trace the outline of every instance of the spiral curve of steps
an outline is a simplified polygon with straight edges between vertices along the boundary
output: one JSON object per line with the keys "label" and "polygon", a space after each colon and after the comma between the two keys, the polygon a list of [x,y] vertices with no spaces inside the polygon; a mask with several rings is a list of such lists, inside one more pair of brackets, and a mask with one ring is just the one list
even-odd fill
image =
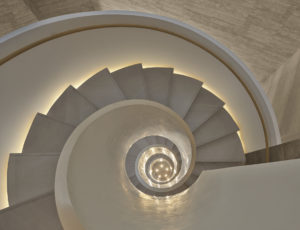
{"label": "spiral curve of steps", "polygon": [[[108,69],[104,69],[93,76],[76,89],[72,85],[67,88],[52,106],[46,115],[38,113],[33,122],[24,144],[22,154],[11,154],[9,159],[8,172],[8,196],[10,207],[0,212],[0,229],[30,229],[62,229],[55,207],[54,196],[54,182],[57,163],[61,152],[68,138],[76,127],[90,115],[108,105],[125,100],[138,99],[153,101],[168,107],[181,117],[188,126],[194,137],[196,148],[196,158],[192,173],[176,193],[189,188],[199,177],[202,171],[242,165],[245,163],[245,157],[240,138],[237,133],[239,128],[230,115],[224,108],[224,102],[203,87],[201,82],[189,77],[174,73],[172,68],[143,68],[142,64],[135,64],[110,73]],[[162,137],[148,137],[143,147],[158,145],[165,146],[171,150],[174,146]],[[130,178],[131,184],[144,193],[140,180]],[[135,158],[127,165],[134,165]],[[157,193],[147,192],[151,195],[162,195]],[[135,176],[134,170],[127,175]],[[49,224],[38,225],[42,221]],[[23,222],[24,217],[27,221]]]}

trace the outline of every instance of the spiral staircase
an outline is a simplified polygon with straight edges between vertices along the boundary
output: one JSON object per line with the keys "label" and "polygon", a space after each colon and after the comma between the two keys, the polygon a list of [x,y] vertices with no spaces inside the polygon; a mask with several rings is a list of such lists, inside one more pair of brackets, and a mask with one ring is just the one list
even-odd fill
{"label": "spiral staircase", "polygon": [[[158,135],[143,137],[133,144],[126,154],[125,165],[128,181],[136,190],[154,197],[162,197],[178,194],[190,188],[199,177],[202,171],[243,165],[246,161],[241,141],[237,132],[239,128],[230,115],[224,108],[224,102],[202,86],[202,82],[189,77],[174,73],[172,68],[143,68],[142,64],[135,64],[110,73],[108,69],[104,69],[93,76],[77,88],[69,86],[52,106],[46,115],[38,113],[33,122],[24,144],[22,154],[10,154],[8,169],[8,196],[10,207],[0,211],[0,229],[12,230],[21,229],[62,229],[55,205],[54,186],[57,163],[67,140],[75,128],[90,115],[107,106],[122,101],[129,101],[135,99],[153,101],[172,110],[182,120],[192,134],[196,150],[194,159],[185,166],[185,160],[180,148],[169,139]],[[153,176],[146,172],[143,177],[138,169],[139,160],[144,153],[151,148],[155,149],[150,162],[144,163],[147,171],[158,170],[155,163],[164,161],[167,170],[171,170],[173,174],[163,175],[157,174]],[[178,181],[171,183],[179,175],[179,171],[184,167],[188,168],[180,185],[172,187]],[[166,154],[162,148],[170,152],[173,158]],[[149,179],[153,180],[150,185],[146,183]],[[155,167],[150,170],[149,167]]]}

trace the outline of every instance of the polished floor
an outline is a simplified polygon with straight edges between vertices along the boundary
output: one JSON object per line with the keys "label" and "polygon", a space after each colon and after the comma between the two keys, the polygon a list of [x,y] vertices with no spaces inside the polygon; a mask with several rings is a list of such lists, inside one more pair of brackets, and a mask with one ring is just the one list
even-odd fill
{"label": "polished floor", "polygon": [[[101,10],[130,10],[139,11],[157,14],[177,19],[204,31],[226,46],[236,54],[250,69],[264,88],[275,87],[276,81],[269,80],[277,75],[274,74],[289,58],[293,56],[300,47],[300,0],[0,0],[0,36],[18,28],[36,21],[63,14],[86,11]],[[275,111],[277,115],[282,113],[286,107],[279,107],[279,112]],[[284,135],[291,136],[288,130],[284,130]],[[275,97],[268,95],[272,102]]]}

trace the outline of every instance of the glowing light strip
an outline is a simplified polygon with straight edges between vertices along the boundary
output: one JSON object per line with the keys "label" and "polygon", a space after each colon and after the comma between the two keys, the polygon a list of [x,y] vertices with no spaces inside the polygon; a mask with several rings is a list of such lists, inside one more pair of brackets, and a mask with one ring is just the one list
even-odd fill
{"label": "glowing light strip", "polygon": [[209,49],[192,40],[174,32],[159,28],[148,26],[137,25],[127,24],[109,24],[105,25],[96,25],[77,28],[55,34],[49,36],[34,42],[19,49],[13,52],[0,60],[0,65],[5,63],[19,55],[29,50],[46,42],[68,35],[80,32],[97,29],[122,27],[148,29],[165,33],[182,39],[204,50],[213,56],[219,61],[226,66],[239,81],[251,99],[255,107],[260,119],[264,134],[265,139],[266,151],[266,162],[269,162],[269,140],[267,130],[262,113],[254,97],[251,92],[247,86],[240,77],[229,64],[228,64]]}
{"label": "glowing light strip", "polygon": [[[109,24],[107,25],[98,25],[82,27],[69,30],[54,34],[34,42],[23,47],[13,52],[0,60],[0,66],[4,64],[10,60],[27,51],[46,42],[68,35],[80,32],[91,30],[104,28],[119,27],[139,28],[148,29],[165,33],[175,36],[193,44],[198,47],[204,50],[213,56],[227,67],[240,82],[251,99],[255,107],[260,119],[264,134],[265,139],[266,151],[266,162],[269,162],[269,141],[267,129],[264,120],[262,113],[254,97],[251,92],[247,86],[235,71],[223,60],[211,51],[194,41],[174,32],[162,29],[149,26],[145,26],[128,24]],[[5,179],[1,181],[7,181]],[[3,175],[6,177],[8,175]]]}
{"label": "glowing light strip", "polygon": [[181,35],[171,31],[163,29],[150,26],[135,25],[129,24],[109,24],[105,25],[96,25],[77,28],[51,35],[40,40],[34,42],[19,49],[13,52],[0,60],[0,66],[5,63],[19,55],[29,50],[46,42],[68,35],[80,32],[97,29],[122,27],[148,29],[165,33],[182,39],[204,50],[213,56],[219,61],[226,66],[239,81],[251,99],[259,116],[263,130],[265,139],[266,151],[266,162],[269,162],[269,141],[267,129],[264,120],[262,113],[253,95],[250,90],[241,78],[230,65],[226,63],[223,59],[219,57],[209,49],[194,41]]}

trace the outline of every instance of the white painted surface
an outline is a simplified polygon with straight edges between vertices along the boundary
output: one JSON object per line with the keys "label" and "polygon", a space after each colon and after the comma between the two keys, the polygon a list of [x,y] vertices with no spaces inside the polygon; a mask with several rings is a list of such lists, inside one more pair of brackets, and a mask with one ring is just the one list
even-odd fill
{"label": "white painted surface", "polygon": [[[143,63],[144,67],[159,66],[174,67],[176,72],[185,74],[196,78],[202,81],[225,102],[240,128],[247,152],[264,146],[264,140],[261,125],[255,109],[249,97],[239,82],[225,66],[205,51],[181,39],[164,33],[146,29],[124,28],[106,28],[76,33],[45,43],[26,52],[9,61],[0,67],[0,109],[0,131],[0,158],[1,190],[0,207],[7,207],[6,190],[6,171],[8,155],[11,152],[20,152],[27,132],[31,122],[36,112],[46,113],[50,106],[69,84],[77,86],[87,78],[103,68],[108,67],[112,70],[134,63]],[[49,19],[23,28],[0,39],[1,58],[20,48],[35,41],[56,33],[84,26],[112,24],[126,24],[150,26],[175,32],[200,44],[212,51],[221,58],[238,73],[253,94],[262,111],[266,124],[271,144],[280,143],[280,138],[275,118],[270,105],[257,82],[246,67],[227,49],[200,31],[182,23],[162,17],[142,13],[118,11],[114,12],[95,12],[75,14]]]}
{"label": "white painted surface", "polygon": [[[107,180],[122,187],[133,190],[137,196],[138,192],[130,183],[125,171],[125,157],[132,144],[143,137],[160,135],[167,138],[177,146],[185,162],[182,166],[177,176],[178,180],[176,184],[171,189],[175,189],[181,186],[191,173],[195,162],[196,152],[193,136],[185,122],[174,112],[168,108],[158,103],[142,100],[127,100],[110,105],[98,111],[90,116],[77,127],[72,134],[65,145],[58,163],[55,181],[55,194],[58,211],[64,229],[77,229],[78,222],[77,215],[81,220],[81,214],[95,216],[101,213],[93,213],[92,208],[87,212],[86,207],[76,206],[77,198],[72,196],[79,193],[83,196],[87,196],[93,199],[100,200],[105,199],[106,192],[114,194],[116,190],[111,190],[110,184],[105,182]],[[96,187],[90,190],[89,186],[85,187],[85,183]],[[119,175],[119,178],[112,179],[113,174]],[[73,182],[74,177],[78,179],[81,183]],[[79,162],[83,168],[77,168]],[[102,174],[97,180],[98,173]],[[76,186],[81,186],[81,190]],[[81,181],[84,177],[85,181]],[[104,222],[102,226],[106,226]]]}
{"label": "white painted surface", "polygon": [[[106,113],[89,125],[81,124],[72,135],[64,149],[58,166],[55,189],[59,214],[65,230],[98,230],[100,226],[109,229],[135,230],[144,229],[148,230],[158,229],[192,230],[199,228],[206,230],[238,230],[242,229],[249,230],[257,229],[272,230],[280,230],[285,229],[298,230],[300,225],[299,213],[300,209],[300,200],[299,196],[300,186],[299,172],[300,160],[284,161],[275,163],[236,167],[203,172],[195,184],[188,191],[164,199],[160,199],[139,195],[130,185],[123,169],[122,162],[125,143],[130,136],[124,136],[124,128],[113,141],[109,138],[114,132],[114,126],[123,128],[131,124],[126,124],[118,119],[104,135],[98,127],[106,127],[107,121],[115,118],[116,114]],[[80,223],[80,227],[73,225],[69,226],[70,223]],[[99,134],[100,139],[93,137],[95,133]],[[75,216],[70,218],[70,213]]]}

